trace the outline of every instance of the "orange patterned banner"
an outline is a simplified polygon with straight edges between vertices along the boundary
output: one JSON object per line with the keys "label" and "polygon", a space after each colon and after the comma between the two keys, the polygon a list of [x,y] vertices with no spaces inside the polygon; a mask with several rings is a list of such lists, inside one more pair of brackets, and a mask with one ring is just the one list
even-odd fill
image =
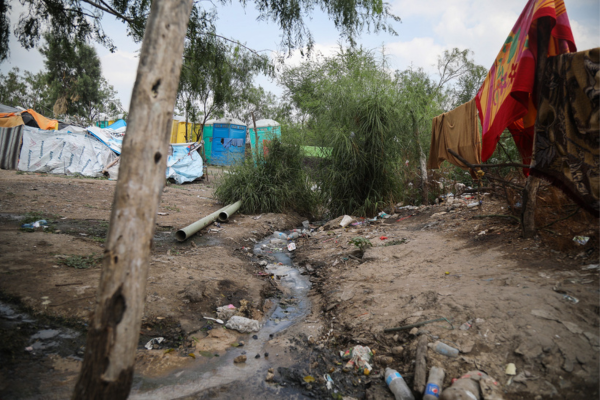
{"label": "orange patterned banner", "polygon": [[533,128],[536,110],[531,97],[535,80],[535,70],[537,55],[537,19],[544,17],[551,17],[553,27],[547,56],[552,56],[563,53],[577,51],[563,0],[529,0],[503,46],[476,97],[476,101],[483,130],[482,145],[482,160],[486,161],[493,153],[502,133],[508,126],[523,157],[523,162],[529,164],[533,146]]}

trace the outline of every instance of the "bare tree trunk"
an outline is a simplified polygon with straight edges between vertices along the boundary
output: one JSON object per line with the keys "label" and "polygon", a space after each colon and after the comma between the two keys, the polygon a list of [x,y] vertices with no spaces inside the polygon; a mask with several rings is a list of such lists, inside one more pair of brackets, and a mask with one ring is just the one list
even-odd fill
{"label": "bare tree trunk", "polygon": [[[535,84],[533,93],[536,106],[537,109],[539,101],[544,71],[546,63],[551,31],[551,22],[549,17],[543,17],[538,19],[537,32],[538,36],[537,41],[537,54]],[[530,238],[536,236],[535,213],[537,202],[537,194],[540,183],[540,179],[529,174],[526,185],[523,191],[523,203],[522,220],[523,234],[524,238]],[[533,165],[535,154],[535,135],[534,137],[534,147],[532,153],[532,158],[531,165]]]}
{"label": "bare tree trunk", "polygon": [[183,44],[193,0],[153,0],[145,33],[131,102],[127,133],[124,139],[119,176],[115,193],[95,310],[90,322],[83,365],[72,398],[77,399],[127,399],[132,383],[134,359],[138,342],[145,297],[147,274],[157,209],[164,183],[169,136],[182,61]]}
{"label": "bare tree trunk", "polygon": [[420,143],[419,137],[419,133],[416,118],[411,114],[413,125],[413,132],[415,136],[415,140],[417,144],[419,152],[419,161],[421,173],[421,191],[423,199],[423,204],[428,204],[428,193],[427,186],[428,180],[426,163],[427,165],[427,160]]}
{"label": "bare tree trunk", "polygon": [[254,112],[251,113],[254,129],[255,142],[256,160],[258,160],[259,154],[259,142],[258,144],[259,138],[258,133],[256,125],[256,121],[255,119]]}

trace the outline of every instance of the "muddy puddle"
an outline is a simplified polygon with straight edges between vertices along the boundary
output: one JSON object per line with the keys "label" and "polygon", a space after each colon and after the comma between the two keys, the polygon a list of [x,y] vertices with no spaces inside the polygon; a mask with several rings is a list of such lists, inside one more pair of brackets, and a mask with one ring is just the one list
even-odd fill
{"label": "muddy puddle", "polygon": [[[152,378],[145,376],[136,375],[130,399],[165,399],[188,398],[237,398],[242,399],[265,398],[304,398],[292,388],[275,385],[265,382],[268,369],[297,361],[292,354],[282,351],[270,345],[271,341],[296,322],[301,320],[309,312],[310,304],[307,295],[310,288],[310,283],[307,277],[300,274],[299,270],[294,267],[290,254],[285,246],[274,246],[270,242],[273,237],[269,236],[254,246],[254,254],[269,262],[264,271],[274,275],[283,293],[280,298],[270,299],[275,305],[264,319],[260,331],[254,334],[242,335],[239,339],[246,343],[241,347],[233,347],[221,351],[201,352],[197,358],[184,367],[172,369],[167,375]],[[235,364],[232,360],[241,355],[247,355],[247,363]],[[197,244],[206,245],[201,237]]]}

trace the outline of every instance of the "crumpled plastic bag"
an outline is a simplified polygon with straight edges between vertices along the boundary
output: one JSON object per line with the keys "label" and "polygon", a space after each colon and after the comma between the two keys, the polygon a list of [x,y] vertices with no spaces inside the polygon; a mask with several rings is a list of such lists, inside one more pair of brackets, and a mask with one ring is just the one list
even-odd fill
{"label": "crumpled plastic bag", "polygon": [[226,328],[236,330],[242,333],[257,332],[260,330],[260,325],[258,321],[239,316],[233,316],[226,322]]}
{"label": "crumpled plastic bag", "polygon": [[225,321],[230,319],[230,318],[234,316],[237,311],[237,309],[236,308],[231,306],[232,305],[224,305],[226,306],[219,307],[216,309],[217,317],[218,318]]}
{"label": "crumpled plastic bag", "polygon": [[347,360],[349,359],[348,363],[344,366],[343,370],[349,371],[358,368],[359,372],[362,372],[368,376],[373,367],[369,363],[373,355],[373,354],[369,347],[363,346],[358,345],[344,352],[340,352],[342,359]]}

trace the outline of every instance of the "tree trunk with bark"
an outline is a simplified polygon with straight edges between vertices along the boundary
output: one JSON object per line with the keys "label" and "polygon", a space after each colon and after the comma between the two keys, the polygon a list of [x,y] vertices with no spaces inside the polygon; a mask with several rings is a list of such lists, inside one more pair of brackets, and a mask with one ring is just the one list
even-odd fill
{"label": "tree trunk with bark", "polygon": [[[543,73],[546,65],[548,48],[551,35],[551,22],[550,17],[542,17],[537,20],[537,54],[535,82],[534,90],[532,94],[537,108],[539,100],[543,77]],[[539,178],[535,177],[530,174],[527,179],[527,182],[522,194],[523,200],[522,225],[524,238],[531,238],[536,235],[535,216],[535,212],[537,205],[537,194],[540,184]],[[532,151],[532,157],[531,166],[534,162],[535,150],[535,128],[534,130],[534,147]]]}
{"label": "tree trunk with bark", "polygon": [[413,132],[415,136],[415,140],[418,148],[419,154],[419,160],[421,175],[421,192],[423,199],[423,204],[428,204],[428,190],[427,186],[428,182],[427,169],[427,159],[423,151],[419,138],[419,134],[418,125],[415,117],[411,114],[413,125]]}
{"label": "tree trunk with bark", "polygon": [[146,281],[157,209],[165,180],[165,172],[174,106],[182,62],[183,46],[193,0],[153,0],[146,28],[131,102],[127,133],[124,138],[120,170],[115,193],[100,282],[96,300],[95,312],[90,321],[83,364],[72,398],[77,399],[127,399],[132,383],[134,360],[138,342],[146,292]]}

